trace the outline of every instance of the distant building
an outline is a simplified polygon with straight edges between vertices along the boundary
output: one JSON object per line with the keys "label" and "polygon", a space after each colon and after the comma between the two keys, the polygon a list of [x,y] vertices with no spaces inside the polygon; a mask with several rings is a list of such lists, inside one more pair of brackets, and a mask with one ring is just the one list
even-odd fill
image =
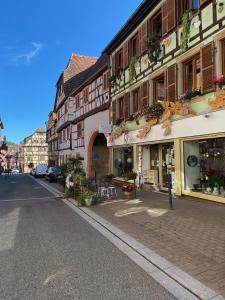
{"label": "distant building", "polygon": [[31,167],[35,167],[40,164],[48,164],[48,146],[46,142],[46,133],[45,129],[41,128],[38,128],[33,134],[25,138],[21,143],[21,153],[20,158],[21,168],[24,173],[29,172]]}
{"label": "distant building", "polygon": [[19,158],[21,149],[21,145],[13,144],[7,146],[6,160],[7,168],[9,169],[16,168],[20,168]]}

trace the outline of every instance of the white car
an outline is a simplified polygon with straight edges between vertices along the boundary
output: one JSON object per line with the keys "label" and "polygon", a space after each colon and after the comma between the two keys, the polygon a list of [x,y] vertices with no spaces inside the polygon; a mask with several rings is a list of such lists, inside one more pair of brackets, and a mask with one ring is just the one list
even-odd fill
{"label": "white car", "polygon": [[39,166],[38,164],[35,168],[34,174],[35,178],[40,177],[45,177],[47,174],[48,166],[44,164],[40,164]]}
{"label": "white car", "polygon": [[11,172],[13,174],[19,174],[20,172],[18,168],[13,168]]}

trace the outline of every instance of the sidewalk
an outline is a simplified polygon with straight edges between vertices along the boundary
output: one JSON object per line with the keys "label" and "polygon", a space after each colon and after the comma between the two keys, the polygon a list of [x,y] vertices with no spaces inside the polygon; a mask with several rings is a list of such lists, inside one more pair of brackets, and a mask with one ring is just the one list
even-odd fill
{"label": "sidewalk", "polygon": [[[174,199],[174,210],[168,210],[168,195],[162,193],[148,192],[143,191],[138,193],[137,199],[131,200],[125,200],[120,198],[116,200],[109,200],[99,205],[90,207],[92,211],[131,236],[190,275],[221,295],[225,296],[225,206],[215,204],[201,201],[193,201],[189,199],[181,198]],[[60,185],[54,184],[54,188],[61,190]]]}
{"label": "sidewalk", "polygon": [[164,194],[152,192],[141,192],[139,196],[136,200],[115,200],[107,201],[97,206],[90,207],[93,211],[159,254],[207,286],[225,296],[225,207],[205,202],[193,201],[182,198],[174,199],[174,211],[168,210],[168,196]]}

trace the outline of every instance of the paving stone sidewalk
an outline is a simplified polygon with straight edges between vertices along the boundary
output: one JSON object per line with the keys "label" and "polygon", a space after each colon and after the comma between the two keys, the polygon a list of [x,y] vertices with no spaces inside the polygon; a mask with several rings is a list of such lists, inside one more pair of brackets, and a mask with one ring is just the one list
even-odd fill
{"label": "paving stone sidewalk", "polygon": [[120,198],[116,200],[109,200],[96,206],[90,207],[93,211],[121,229],[174,264],[212,289],[225,296],[225,206],[201,201],[194,201],[190,199],[180,198],[174,199],[174,210],[168,210],[168,195],[159,193],[141,191],[135,200],[125,200]]}

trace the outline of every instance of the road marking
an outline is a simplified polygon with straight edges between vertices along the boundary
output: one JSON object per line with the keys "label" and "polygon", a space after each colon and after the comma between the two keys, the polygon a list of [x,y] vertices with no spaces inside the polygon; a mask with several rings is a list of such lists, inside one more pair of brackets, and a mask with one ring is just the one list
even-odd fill
{"label": "road marking", "polygon": [[[221,300],[225,300],[221,295],[206,286],[173,264],[156,253],[115,226],[86,207],[82,208],[78,207],[71,201],[63,198],[63,202],[67,205],[110,241],[113,244],[139,266],[162,286],[178,299],[183,300],[190,300],[194,299],[211,300],[216,299]],[[52,187],[47,190],[53,193],[59,192],[54,188]],[[54,192],[50,191],[54,189]]]}
{"label": "road marking", "polygon": [[48,196],[50,197],[44,197],[32,198],[28,198],[14,199],[5,199],[1,200],[0,198],[0,203],[3,202],[9,202],[20,201],[24,201],[37,200],[48,199],[52,199],[52,197]]}

